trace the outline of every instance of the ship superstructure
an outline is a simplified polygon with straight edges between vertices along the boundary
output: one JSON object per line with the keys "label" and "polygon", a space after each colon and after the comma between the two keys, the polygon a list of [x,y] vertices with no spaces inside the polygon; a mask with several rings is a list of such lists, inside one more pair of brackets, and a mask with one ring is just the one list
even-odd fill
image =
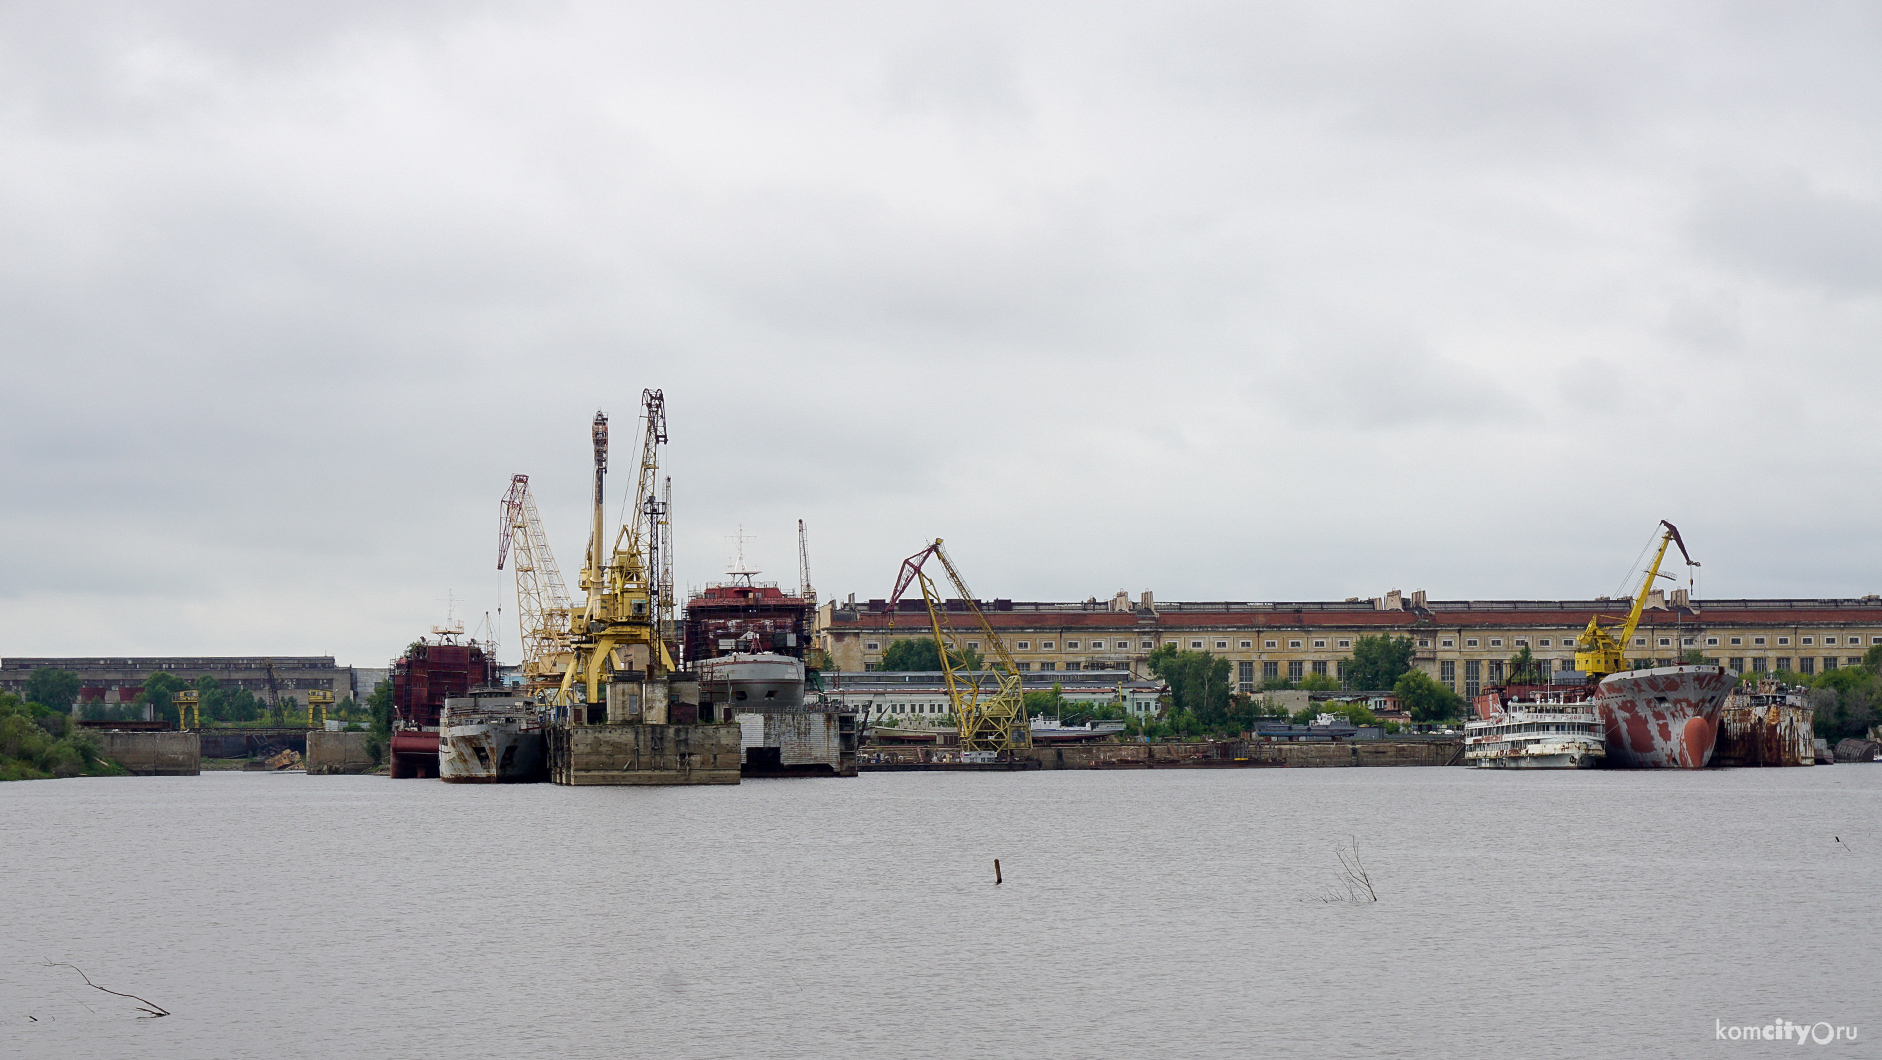
{"label": "ship superstructure", "polygon": [[408,647],[407,652],[392,664],[392,708],[390,741],[390,771],[392,778],[438,778],[441,719],[446,699],[464,696],[473,688],[493,684],[497,678],[495,659],[475,640],[463,640],[462,626],[434,627],[431,639],[422,638]]}

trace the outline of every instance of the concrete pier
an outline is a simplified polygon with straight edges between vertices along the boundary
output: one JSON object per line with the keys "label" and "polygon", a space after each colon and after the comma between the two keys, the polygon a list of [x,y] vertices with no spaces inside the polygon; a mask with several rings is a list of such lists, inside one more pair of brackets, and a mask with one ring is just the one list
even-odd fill
{"label": "concrete pier", "polygon": [[375,766],[366,749],[369,734],[362,732],[338,732],[313,730],[306,733],[305,769],[309,775],[329,775],[360,774],[368,772]]}
{"label": "concrete pier", "polygon": [[90,732],[100,745],[102,756],[121,765],[135,776],[195,776],[200,774],[201,750],[199,735],[192,732],[145,732],[104,730]]}
{"label": "concrete pier", "polygon": [[550,776],[554,783],[568,785],[653,785],[738,784],[740,777],[741,753],[740,728],[737,724],[641,724],[611,725],[556,725],[548,731]]}

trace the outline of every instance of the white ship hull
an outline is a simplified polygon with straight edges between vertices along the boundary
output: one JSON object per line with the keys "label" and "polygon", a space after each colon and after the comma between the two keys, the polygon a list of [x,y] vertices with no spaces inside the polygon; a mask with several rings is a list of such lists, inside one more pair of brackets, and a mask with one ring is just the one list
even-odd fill
{"label": "white ship hull", "polygon": [[542,718],[534,705],[520,699],[484,699],[446,700],[438,748],[439,777],[446,782],[469,783],[521,783],[546,780],[546,743]]}

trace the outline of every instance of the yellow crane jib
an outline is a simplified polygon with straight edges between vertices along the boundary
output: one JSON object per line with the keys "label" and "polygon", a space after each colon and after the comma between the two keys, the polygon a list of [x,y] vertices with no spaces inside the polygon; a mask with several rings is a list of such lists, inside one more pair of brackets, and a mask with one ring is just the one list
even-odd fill
{"label": "yellow crane jib", "polygon": [[[961,752],[1010,754],[1031,748],[1030,724],[1024,708],[1021,676],[1015,663],[945,551],[940,538],[903,562],[888,604],[889,625],[892,630],[899,601],[911,584],[920,588],[942,662],[944,679],[951,707],[958,724]],[[932,557],[938,560],[978,628],[978,635],[988,649],[991,671],[970,671],[962,632],[941,618],[948,602],[941,599],[923,565]]]}
{"label": "yellow crane jib", "polygon": [[1662,520],[1660,525],[1664,528],[1657,550],[1626,620],[1618,626],[1606,630],[1599,625],[1599,616],[1592,616],[1578,643],[1575,658],[1576,669],[1586,673],[1591,682],[1630,668],[1623,649],[1637,628],[1669,545],[1676,543],[1687,564],[1695,567],[1701,565],[1691,558],[1676,527],[1668,521]]}
{"label": "yellow crane jib", "polygon": [[631,521],[618,529],[612,553],[604,559],[605,525],[604,499],[608,454],[608,418],[598,411],[591,428],[594,456],[594,478],[591,538],[578,584],[586,591],[586,605],[579,612],[571,608],[567,637],[568,662],[561,675],[554,699],[558,706],[572,706],[578,682],[589,705],[602,702],[602,682],[613,672],[632,669],[654,677],[676,668],[661,629],[659,602],[671,592],[659,585],[661,532],[665,525],[665,507],[656,493],[659,446],[668,440],[662,391],[648,389],[642,395],[644,438],[636,495],[631,506]]}

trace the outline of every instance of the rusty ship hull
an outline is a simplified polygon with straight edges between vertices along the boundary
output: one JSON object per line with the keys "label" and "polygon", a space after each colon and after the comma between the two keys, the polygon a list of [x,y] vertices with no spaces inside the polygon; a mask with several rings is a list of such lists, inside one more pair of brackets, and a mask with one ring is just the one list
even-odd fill
{"label": "rusty ship hull", "polygon": [[1725,699],[1736,685],[1737,675],[1721,666],[1686,665],[1627,671],[1610,675],[1601,680],[1591,701],[1605,733],[1606,764],[1611,767],[1649,769],[1704,769],[1710,762],[1719,737],[1719,718]]}
{"label": "rusty ship hull", "polygon": [[537,705],[526,699],[507,696],[481,696],[447,699],[442,714],[442,732],[438,750],[439,778],[447,783],[526,783],[547,781],[545,720]]}

